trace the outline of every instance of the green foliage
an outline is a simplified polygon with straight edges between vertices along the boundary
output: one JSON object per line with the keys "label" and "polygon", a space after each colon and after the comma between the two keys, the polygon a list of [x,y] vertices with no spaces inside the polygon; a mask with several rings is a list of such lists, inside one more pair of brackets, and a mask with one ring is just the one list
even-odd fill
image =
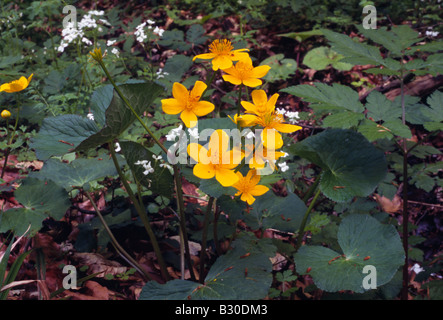
{"label": "green foliage", "polygon": [[341,252],[337,252],[325,247],[317,246],[303,246],[294,257],[298,272],[302,274],[310,274],[318,287],[323,290],[333,292],[344,290],[350,290],[361,293],[365,291],[362,285],[365,274],[363,270],[364,266],[371,265],[376,268],[377,287],[389,282],[404,261],[404,253],[399,235],[393,226],[382,224],[370,216],[357,214],[345,217],[339,227],[337,235]]}
{"label": "green foliage", "polygon": [[340,61],[345,57],[342,55],[338,54],[329,48],[322,46],[323,47],[318,47],[311,50],[306,54],[303,60],[303,64],[307,66],[312,69],[319,70],[324,70],[330,65],[335,69],[343,71],[349,71],[353,65],[346,63]]}

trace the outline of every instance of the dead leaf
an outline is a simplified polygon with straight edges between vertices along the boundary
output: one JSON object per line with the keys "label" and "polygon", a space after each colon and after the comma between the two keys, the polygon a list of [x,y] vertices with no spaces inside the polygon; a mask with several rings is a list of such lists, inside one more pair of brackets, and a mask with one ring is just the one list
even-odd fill
{"label": "dead leaf", "polygon": [[393,214],[399,212],[400,209],[402,204],[401,198],[397,195],[396,194],[392,200],[388,198],[375,194],[375,197],[377,201],[385,212]]}
{"label": "dead leaf", "polygon": [[88,274],[97,273],[101,273],[96,277],[103,277],[107,274],[111,274],[115,276],[115,275],[125,273],[128,268],[123,266],[117,262],[105,259],[102,255],[95,253],[74,253],[73,259],[77,260],[79,265],[85,265],[89,266]]}

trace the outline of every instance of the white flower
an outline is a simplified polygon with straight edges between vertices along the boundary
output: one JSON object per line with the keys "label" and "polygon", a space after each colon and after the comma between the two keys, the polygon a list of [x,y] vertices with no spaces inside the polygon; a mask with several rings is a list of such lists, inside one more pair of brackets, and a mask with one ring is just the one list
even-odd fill
{"label": "white flower", "polygon": [[432,31],[428,30],[425,32],[426,36],[433,37],[434,37],[438,36],[439,32],[437,31]]}
{"label": "white flower", "polygon": [[155,22],[155,21],[149,19],[148,18],[147,23],[151,25],[156,23]]}
{"label": "white flower", "polygon": [[165,75],[169,75],[169,73],[167,72],[163,72],[163,69],[161,68],[160,67],[156,73],[157,77],[157,79],[164,78]]}
{"label": "white flower", "polygon": [[300,119],[299,114],[299,112],[295,112],[287,111],[285,114],[286,117],[288,117],[290,122],[293,123],[297,123],[297,120]]}
{"label": "white flower", "polygon": [[119,53],[120,53],[118,49],[117,48],[113,48],[111,51],[112,53],[118,57],[119,57]]}
{"label": "white flower", "polygon": [[90,112],[87,114],[87,118],[91,120],[94,120],[94,116],[92,112]]}
{"label": "white flower", "polygon": [[419,274],[421,272],[425,270],[422,268],[421,267],[418,263],[415,263],[411,268],[412,272],[413,270],[415,274]]}
{"label": "white flower", "polygon": [[117,40],[108,40],[107,42],[107,46],[111,46],[116,43]]}
{"label": "white flower", "polygon": [[179,136],[183,132],[182,127],[182,125],[181,124],[178,128],[172,129],[169,132],[166,136],[167,141],[175,141],[175,138]]}
{"label": "white flower", "polygon": [[121,150],[120,144],[118,143],[119,142],[115,143],[115,152],[120,152]]}
{"label": "white flower", "polygon": [[188,128],[189,136],[190,134],[191,139],[196,140],[200,139],[199,138],[199,135],[198,128],[196,127],[192,128]]}
{"label": "white flower", "polygon": [[283,163],[279,163],[278,166],[279,166],[281,171],[284,172],[288,170],[289,168],[289,167],[286,162],[281,162]]}
{"label": "white flower", "polygon": [[159,37],[163,37],[162,36],[165,30],[156,26],[154,30],[153,29],[153,33],[158,35]]}
{"label": "white flower", "polygon": [[145,170],[143,173],[144,175],[148,175],[149,173],[153,173],[154,171],[154,170],[151,165],[151,161],[145,160],[141,160],[143,161],[137,160],[139,161],[135,162],[135,165],[142,165]]}
{"label": "white flower", "polygon": [[289,154],[283,151],[284,155],[280,157],[285,158],[289,156]]}
{"label": "white flower", "polygon": [[152,155],[154,156],[152,156],[154,160],[159,161],[157,160],[161,160],[164,158],[160,155],[158,155],[158,156],[154,154]]}
{"label": "white flower", "polygon": [[136,36],[137,41],[141,43],[147,38],[146,34],[144,32],[144,27],[146,26],[146,22],[144,22],[136,27],[136,31],[134,33]]}
{"label": "white flower", "polygon": [[277,110],[276,108],[276,113],[282,115],[284,115],[286,112],[286,110],[282,108],[278,108]]}

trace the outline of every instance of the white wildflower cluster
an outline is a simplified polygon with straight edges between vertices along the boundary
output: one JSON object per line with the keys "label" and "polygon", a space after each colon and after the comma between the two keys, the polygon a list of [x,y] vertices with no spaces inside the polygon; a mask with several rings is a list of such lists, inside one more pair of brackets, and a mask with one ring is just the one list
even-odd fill
{"label": "white wildflower cluster", "polygon": [[156,73],[157,77],[157,79],[163,78],[168,75],[170,74],[167,72],[163,72],[163,69],[161,68],[160,67]]}
{"label": "white wildflower cluster", "polygon": [[110,25],[105,19],[98,19],[97,21],[95,17],[104,15],[104,11],[91,10],[87,14],[86,13],[78,23],[68,22],[62,31],[62,39],[57,51],[64,52],[65,48],[76,39],[79,39],[88,46],[90,46],[94,43],[85,36],[86,29],[96,29],[101,32],[102,30],[98,23],[99,22],[103,24]]}
{"label": "white wildflower cluster", "polygon": [[432,31],[432,27],[429,27],[427,31],[426,29],[425,35],[429,37],[435,37],[439,35],[439,32],[437,31]]}
{"label": "white wildflower cluster", "polygon": [[283,163],[279,163],[277,164],[282,172],[284,172],[290,169],[289,168],[289,167],[286,162],[281,162]]}
{"label": "white wildflower cluster", "polygon": [[152,156],[155,161],[159,161],[161,162],[159,166],[162,168],[166,168],[171,172],[169,173],[173,174],[173,170],[172,166],[168,164],[164,161],[163,162],[163,157],[161,155],[155,156],[157,155],[154,155]]}
{"label": "white wildflower cluster", "polygon": [[146,38],[147,40],[147,36],[145,32],[145,28],[147,25],[147,28],[160,37],[162,37],[164,30],[165,29],[160,28],[157,26],[155,26],[155,21],[148,19],[148,20],[142,23],[136,27],[136,31],[134,33],[138,42],[143,43]]}
{"label": "white wildflower cluster", "polygon": [[167,141],[175,141],[176,137],[179,137],[180,135],[183,131],[183,127],[181,124],[178,128],[172,129],[169,132],[165,137],[166,137]]}
{"label": "white wildflower cluster", "polygon": [[139,161],[135,162],[135,165],[142,165],[145,170],[143,173],[144,175],[148,175],[149,173],[153,173],[154,171],[154,170],[151,165],[151,161],[145,160],[137,160]]}
{"label": "white wildflower cluster", "polygon": [[299,112],[295,111],[288,111],[282,108],[278,108],[275,112],[278,114],[279,114],[288,118],[290,123],[295,124],[293,123],[297,123],[300,118],[299,116]]}
{"label": "white wildflower cluster", "polygon": [[87,114],[87,118],[90,120],[94,120],[94,116],[92,112],[90,112]]}

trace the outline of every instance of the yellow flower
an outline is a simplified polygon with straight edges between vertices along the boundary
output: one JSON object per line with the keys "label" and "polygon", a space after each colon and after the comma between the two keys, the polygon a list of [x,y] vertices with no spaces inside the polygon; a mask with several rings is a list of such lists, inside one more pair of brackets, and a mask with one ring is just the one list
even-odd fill
{"label": "yellow flower", "polygon": [[214,110],[215,106],[211,103],[207,101],[199,101],[204,91],[206,90],[207,86],[204,82],[197,80],[192,90],[188,91],[182,84],[175,82],[173,85],[172,93],[174,98],[166,99],[161,100],[163,111],[168,114],[177,114],[181,113],[180,119],[181,118],[187,127],[194,127],[197,122],[197,117],[203,116],[208,114]]}
{"label": "yellow flower", "polygon": [[[247,123],[250,125],[259,125],[263,127],[261,137],[264,147],[274,150],[281,148],[283,145],[283,141],[280,132],[287,133],[291,133],[303,128],[295,125],[283,123],[284,121],[283,115],[275,112],[275,104],[279,95],[275,94],[268,100],[265,91],[261,90],[254,90],[251,94],[253,103],[242,101],[241,104],[249,115]],[[248,116],[246,115],[242,117]]]}
{"label": "yellow flower", "polygon": [[94,48],[94,50],[89,52],[93,59],[97,61],[98,62],[102,61],[103,60],[103,56],[101,48]]}
{"label": "yellow flower", "polygon": [[229,150],[229,135],[222,130],[216,130],[211,135],[208,145],[208,149],[196,143],[190,143],[188,146],[187,151],[191,158],[198,162],[193,169],[193,174],[202,179],[210,179],[214,177],[223,187],[231,186],[239,180],[233,169],[241,162],[243,155],[239,149]]}
{"label": "yellow flower", "polygon": [[18,80],[15,80],[11,82],[3,84],[0,87],[0,92],[4,91],[8,93],[18,92],[23,90],[27,88],[33,76],[33,74],[32,74],[27,78],[23,76]]}
{"label": "yellow flower", "polygon": [[263,146],[254,148],[251,144],[251,146],[246,145],[246,149],[247,148],[245,157],[246,161],[251,169],[261,170],[265,168],[266,163],[268,163],[273,172],[275,169],[275,161],[279,159],[280,157],[285,156],[286,153],[267,148]]}
{"label": "yellow flower", "polygon": [[255,67],[253,67],[251,58],[247,57],[239,61],[233,66],[229,68],[222,70],[229,74],[223,75],[223,79],[235,85],[243,84],[250,87],[256,87],[262,85],[262,80],[258,79],[263,77],[267,74],[270,69],[270,67],[266,65]]}
{"label": "yellow flower", "polygon": [[11,115],[11,113],[7,110],[6,109],[1,112],[1,117],[4,119],[8,119]]}
{"label": "yellow flower", "polygon": [[233,61],[237,61],[250,55],[242,51],[250,51],[247,49],[243,49],[233,50],[233,47],[230,41],[225,39],[221,40],[216,39],[209,46],[210,53],[201,54],[194,57],[193,61],[198,58],[199,59],[212,59],[212,66],[214,71],[221,69],[223,70],[232,67]]}
{"label": "yellow flower", "polygon": [[256,170],[250,170],[245,177],[239,172],[235,173],[238,177],[238,181],[232,186],[238,190],[235,196],[241,195],[241,200],[246,202],[251,206],[255,201],[254,196],[260,196],[269,191],[268,187],[262,185],[258,185],[260,180],[260,176],[256,174]]}

